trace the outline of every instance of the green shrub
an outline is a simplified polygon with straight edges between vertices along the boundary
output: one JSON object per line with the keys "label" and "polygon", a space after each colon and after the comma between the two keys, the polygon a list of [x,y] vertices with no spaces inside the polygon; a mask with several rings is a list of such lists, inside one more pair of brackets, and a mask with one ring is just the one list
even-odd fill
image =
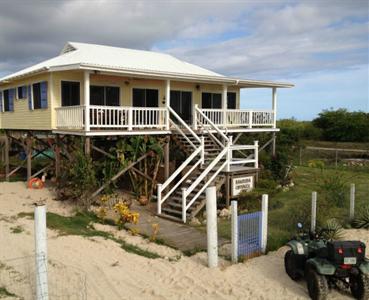
{"label": "green shrub", "polygon": [[354,220],[352,225],[356,228],[362,228],[369,229],[369,205],[365,205],[367,206],[362,207],[359,211],[356,218]]}
{"label": "green shrub", "polygon": [[345,206],[347,195],[346,197],[347,191],[347,184],[343,176],[337,172],[329,176],[325,176],[318,181],[318,185],[322,196],[324,201],[325,200],[327,205],[332,205],[341,208]]}
{"label": "green shrub", "polygon": [[326,240],[341,240],[343,237],[343,229],[341,225],[338,221],[339,220],[332,218],[334,219],[328,219],[325,223],[323,229],[324,227],[324,230],[321,237],[325,239]]}

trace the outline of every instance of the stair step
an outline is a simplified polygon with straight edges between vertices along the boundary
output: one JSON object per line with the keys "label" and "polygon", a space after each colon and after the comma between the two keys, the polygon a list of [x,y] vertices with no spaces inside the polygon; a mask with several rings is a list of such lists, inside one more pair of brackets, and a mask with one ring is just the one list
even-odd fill
{"label": "stair step", "polygon": [[173,221],[182,223],[182,218],[174,217],[174,216],[162,213],[160,214],[158,214],[158,216],[163,218],[166,219]]}
{"label": "stair step", "polygon": [[179,215],[181,216],[182,215],[182,211],[181,210],[177,210],[166,207],[163,207],[162,210],[163,211],[170,214]]}

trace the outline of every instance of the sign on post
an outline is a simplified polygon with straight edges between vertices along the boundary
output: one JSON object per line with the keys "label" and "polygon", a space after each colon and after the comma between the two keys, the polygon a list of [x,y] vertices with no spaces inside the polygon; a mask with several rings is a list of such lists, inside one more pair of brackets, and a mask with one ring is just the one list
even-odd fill
{"label": "sign on post", "polygon": [[247,191],[251,191],[254,187],[254,176],[250,175],[252,176],[245,176],[232,178],[232,196],[234,197],[239,195],[241,191],[245,190]]}

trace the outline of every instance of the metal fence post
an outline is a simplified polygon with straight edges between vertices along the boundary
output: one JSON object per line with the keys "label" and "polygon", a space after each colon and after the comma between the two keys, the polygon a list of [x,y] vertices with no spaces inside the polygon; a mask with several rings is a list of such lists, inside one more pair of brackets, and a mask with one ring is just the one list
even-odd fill
{"label": "metal fence post", "polygon": [[34,213],[35,225],[35,239],[36,273],[36,300],[48,300],[48,290],[47,267],[47,245],[46,222],[46,205],[42,204],[40,205],[36,204]]}
{"label": "metal fence post", "polygon": [[262,219],[261,238],[262,236],[261,245],[261,250],[264,255],[266,252],[267,243],[267,239],[268,231],[267,233],[268,223],[268,196],[267,194],[263,194],[262,197]]}
{"label": "metal fence post", "polygon": [[206,189],[206,207],[207,229],[207,244],[208,264],[209,268],[213,268],[218,266],[218,248],[217,225],[217,207],[216,190],[216,186],[211,186]]}
{"label": "metal fence post", "polygon": [[316,224],[317,206],[317,192],[312,192],[311,212],[311,232],[315,232],[316,228]]}
{"label": "metal fence post", "polygon": [[236,201],[231,201],[231,239],[232,251],[231,255],[233,264],[238,262],[238,217],[237,206],[238,202]]}
{"label": "metal fence post", "polygon": [[353,182],[350,186],[350,205],[349,216],[351,222],[354,218],[355,210],[355,185]]}

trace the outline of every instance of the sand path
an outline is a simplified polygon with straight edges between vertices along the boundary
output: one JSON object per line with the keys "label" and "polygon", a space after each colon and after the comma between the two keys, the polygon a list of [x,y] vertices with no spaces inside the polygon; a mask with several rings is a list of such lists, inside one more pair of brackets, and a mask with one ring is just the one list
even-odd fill
{"label": "sand path", "polygon": [[[115,229],[109,226],[97,225],[99,230],[112,231],[128,242],[157,253],[166,258],[150,259],[126,252],[115,242],[98,238],[89,239],[78,236],[60,236],[54,231],[48,229],[48,246],[50,289],[50,294],[72,294],[68,299],[80,299],[80,293],[68,289],[78,289],[81,285],[76,284],[72,273],[79,269],[86,278],[86,299],[251,299],[308,299],[305,282],[296,283],[288,278],[283,269],[283,249],[265,256],[253,259],[247,262],[234,265],[222,260],[220,268],[212,269],[206,268],[206,253],[200,253],[194,256],[178,258],[179,252],[170,248],[150,243],[140,237],[133,237],[124,231],[117,233]],[[34,247],[33,220],[13,217],[20,212],[33,212],[33,203],[41,198],[47,199],[48,210],[60,214],[67,215],[73,213],[69,205],[54,201],[52,193],[46,189],[38,191],[26,189],[24,183],[0,183],[0,262],[6,262],[11,265],[8,259],[32,255]],[[369,232],[353,230],[346,233],[350,236],[362,238],[369,245]],[[19,288],[14,291],[28,299],[32,299],[31,292],[20,280]],[[330,294],[330,299],[350,299],[350,297],[334,291]],[[20,233],[13,233],[11,229],[18,225],[24,230]],[[16,270],[21,273],[25,270]]]}

